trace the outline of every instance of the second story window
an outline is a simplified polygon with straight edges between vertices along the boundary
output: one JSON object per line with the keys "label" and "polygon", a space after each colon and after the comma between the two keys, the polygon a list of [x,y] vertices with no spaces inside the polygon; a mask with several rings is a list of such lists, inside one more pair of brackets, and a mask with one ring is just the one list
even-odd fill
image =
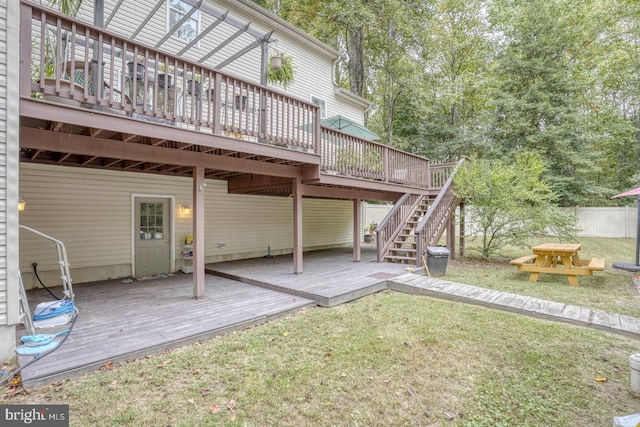
{"label": "second story window", "polygon": [[[196,10],[172,35],[172,37],[182,40],[188,43],[194,40],[197,36],[199,32],[200,20],[200,11]],[[187,13],[191,10],[191,6],[180,0],[168,0],[167,27],[167,31],[173,28],[178,22],[182,20]]]}
{"label": "second story window", "polygon": [[321,98],[311,95],[311,103],[319,106],[320,108],[320,112],[321,118],[326,118],[326,100],[325,100]]}

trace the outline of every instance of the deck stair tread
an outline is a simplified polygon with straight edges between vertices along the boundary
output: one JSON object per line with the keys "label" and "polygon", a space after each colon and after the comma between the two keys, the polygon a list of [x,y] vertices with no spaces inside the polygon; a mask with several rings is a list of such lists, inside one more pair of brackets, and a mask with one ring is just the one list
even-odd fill
{"label": "deck stair tread", "polygon": [[[417,245],[414,240],[415,234],[415,230],[430,207],[431,200],[425,199],[419,203],[413,212],[411,212],[401,225],[387,252],[382,259],[388,262],[405,264],[410,263],[415,263],[417,252]],[[402,251],[403,255],[397,253]],[[407,256],[408,253],[412,256]]]}

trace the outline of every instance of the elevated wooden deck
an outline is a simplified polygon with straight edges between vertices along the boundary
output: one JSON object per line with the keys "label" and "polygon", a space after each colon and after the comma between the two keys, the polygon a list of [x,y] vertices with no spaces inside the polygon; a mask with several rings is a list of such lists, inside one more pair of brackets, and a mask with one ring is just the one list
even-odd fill
{"label": "elevated wooden deck", "polygon": [[[28,387],[48,383],[95,370],[107,363],[133,359],[209,338],[250,325],[258,324],[316,304],[329,306],[349,301],[385,288],[388,279],[406,273],[406,266],[376,263],[373,248],[366,248],[360,263],[351,262],[351,248],[316,252],[305,254],[305,273],[297,276],[292,273],[291,256],[284,256],[211,264],[208,269],[216,275],[227,275],[238,280],[233,280],[208,274],[206,278],[206,297],[197,301],[192,298],[192,276],[178,273],[170,277],[127,283],[117,280],[78,285],[74,287],[79,316],[70,336],[60,347],[23,371],[23,380]],[[43,288],[27,292],[32,309],[37,303],[52,300]],[[24,357],[21,364],[32,358]],[[17,336],[25,333],[20,329]]]}
{"label": "elevated wooden deck", "polygon": [[[20,161],[27,162],[190,177],[201,168],[206,179],[227,180],[230,193],[288,197],[293,192],[292,181],[299,179],[307,197],[396,201],[404,193],[426,194],[435,197],[455,166],[453,162],[434,166],[429,159],[382,144],[356,137],[322,125],[319,107],[302,99],[222,71],[208,63],[192,63],[176,53],[154,49],[109,30],[59,13],[30,0],[21,0],[20,123]],[[45,55],[54,40],[72,40],[65,52],[59,43],[53,59]],[[54,65],[58,72],[52,77],[48,72]]]}

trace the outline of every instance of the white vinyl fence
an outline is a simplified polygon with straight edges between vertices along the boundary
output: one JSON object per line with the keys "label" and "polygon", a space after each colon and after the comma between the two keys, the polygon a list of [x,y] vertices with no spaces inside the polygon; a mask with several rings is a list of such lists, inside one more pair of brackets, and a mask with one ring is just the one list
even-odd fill
{"label": "white vinyl fence", "polygon": [[[578,219],[578,224],[581,229],[577,236],[589,237],[636,238],[638,212],[636,206],[629,206],[627,207],[584,207],[566,208],[574,213]],[[366,229],[370,223],[380,223],[387,213],[393,206],[392,204],[385,205],[365,203],[364,211],[363,225]],[[467,230],[472,229],[468,225]]]}
{"label": "white vinyl fence", "polygon": [[636,236],[638,213],[636,206],[629,206],[627,207],[586,207],[568,208],[577,215],[579,227],[583,230],[578,233],[578,236],[589,237],[635,238]]}

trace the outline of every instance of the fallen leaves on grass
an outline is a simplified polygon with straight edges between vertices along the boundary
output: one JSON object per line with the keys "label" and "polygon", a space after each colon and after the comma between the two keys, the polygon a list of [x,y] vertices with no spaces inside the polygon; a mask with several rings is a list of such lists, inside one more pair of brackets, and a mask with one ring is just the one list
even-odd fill
{"label": "fallen leaves on grass", "polygon": [[173,361],[170,359],[166,360],[160,365],[157,365],[158,368],[163,368],[170,364]]}
{"label": "fallen leaves on grass", "polygon": [[602,376],[596,376],[595,381],[598,382],[602,383],[607,382],[607,378]]}
{"label": "fallen leaves on grass", "polygon": [[443,415],[447,420],[451,420],[455,419],[456,416],[455,413],[449,410],[445,410],[443,413]]}
{"label": "fallen leaves on grass", "polygon": [[235,410],[236,402],[235,400],[231,400],[227,406],[231,414],[231,420],[235,420],[236,416]]}

